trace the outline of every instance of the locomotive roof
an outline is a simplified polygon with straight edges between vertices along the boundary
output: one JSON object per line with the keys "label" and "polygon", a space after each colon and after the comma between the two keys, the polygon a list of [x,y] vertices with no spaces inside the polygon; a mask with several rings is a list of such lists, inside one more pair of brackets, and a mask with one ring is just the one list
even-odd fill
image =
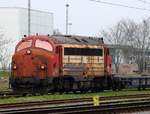
{"label": "locomotive roof", "polygon": [[84,44],[86,44],[97,45],[105,43],[103,42],[103,38],[93,37],[78,36],[74,35],[54,35],[49,38],[51,38],[56,42],[54,43],[63,44],[81,44],[79,45]]}

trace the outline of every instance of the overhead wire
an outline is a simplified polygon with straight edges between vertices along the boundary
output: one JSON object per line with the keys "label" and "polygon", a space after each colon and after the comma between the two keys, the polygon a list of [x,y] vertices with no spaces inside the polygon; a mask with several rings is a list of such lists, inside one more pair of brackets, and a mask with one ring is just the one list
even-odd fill
{"label": "overhead wire", "polygon": [[90,1],[99,3],[113,6],[123,7],[127,8],[140,10],[145,11],[150,11],[150,9],[147,9],[139,7],[130,6],[122,4],[114,3],[110,2],[106,2],[98,0],[90,0]]}
{"label": "overhead wire", "polygon": [[139,1],[145,4],[150,4],[150,2],[149,2],[145,0],[136,0]]}

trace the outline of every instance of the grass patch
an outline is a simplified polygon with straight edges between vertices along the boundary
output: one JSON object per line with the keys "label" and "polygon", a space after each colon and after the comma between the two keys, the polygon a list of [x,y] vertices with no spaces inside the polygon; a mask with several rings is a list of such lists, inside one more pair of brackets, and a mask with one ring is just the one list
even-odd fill
{"label": "grass patch", "polygon": [[0,99],[0,104],[18,103],[26,102],[37,101],[55,100],[63,99],[67,99],[82,98],[97,96],[101,96],[99,97],[106,96],[114,96],[129,95],[144,94],[150,94],[150,91],[146,90],[141,91],[131,90],[133,91],[129,90],[124,90],[126,91],[106,91],[97,93],[93,93],[79,94],[61,94],[63,95],[56,94],[52,95],[36,96],[30,96],[15,98],[11,97],[13,98]]}
{"label": "grass patch", "polygon": [[9,84],[8,80],[0,80],[0,92],[4,91],[8,91],[9,89]]}
{"label": "grass patch", "polygon": [[0,77],[9,77],[9,72],[5,71],[0,71]]}
{"label": "grass patch", "polygon": [[3,91],[7,91],[8,90],[9,82],[9,72],[4,71],[0,71],[0,92]]}

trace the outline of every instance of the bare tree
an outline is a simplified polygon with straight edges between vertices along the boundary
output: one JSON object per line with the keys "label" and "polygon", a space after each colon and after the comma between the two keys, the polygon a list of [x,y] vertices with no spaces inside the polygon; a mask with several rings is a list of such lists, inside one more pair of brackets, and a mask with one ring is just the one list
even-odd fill
{"label": "bare tree", "polygon": [[1,51],[0,58],[1,69],[4,71],[8,69],[10,61],[11,58],[9,57],[11,57],[10,52],[11,51],[7,48],[0,48],[0,53]]}
{"label": "bare tree", "polygon": [[[142,22],[138,23],[135,23],[134,21],[127,19],[129,20],[122,20],[117,23],[116,26],[115,26],[111,28],[107,31],[104,31],[103,29],[102,33],[107,42],[112,43],[110,44],[121,45],[126,45],[130,46],[129,51],[127,52],[131,52],[126,55],[127,56],[130,58],[130,57],[134,57],[136,63],[138,64],[140,72],[143,72],[145,60],[146,60],[146,51],[147,53],[150,47],[150,18],[146,19],[143,19]],[[116,68],[116,72],[118,71],[120,62],[121,62],[122,57],[121,55],[121,51],[118,51],[119,48],[117,48],[114,55],[115,55],[115,63],[114,63]]]}
{"label": "bare tree", "polygon": [[130,50],[132,53],[133,58],[134,56],[135,61],[138,65],[139,67],[139,71],[142,72],[143,72],[144,68],[144,64],[146,59],[145,56],[146,58],[146,52],[148,52],[150,44],[150,18],[146,18],[148,19],[143,19],[141,23],[136,24],[132,21],[131,23],[125,24],[126,26],[126,30],[125,35],[126,33],[126,38],[128,41],[128,46],[129,44],[132,48]]}
{"label": "bare tree", "polygon": [[136,31],[135,37],[133,41],[132,46],[137,50],[133,52],[135,52],[134,54],[135,60],[139,67],[140,72],[143,72],[144,68],[144,64],[146,61],[145,62],[146,58],[146,51],[147,53],[150,47],[150,18],[146,19],[142,19],[144,20],[142,22],[138,24],[138,27]]}
{"label": "bare tree", "polygon": [[128,36],[132,35],[128,32],[127,32],[127,28],[131,28],[127,25],[131,25],[129,23],[133,22],[130,20],[122,20],[120,21],[114,26],[113,27],[108,29],[108,31],[102,30],[102,32],[101,32],[103,36],[107,43],[114,44],[116,49],[115,50],[113,55],[115,55],[114,58],[114,63],[116,72],[117,74],[119,70],[119,66],[123,58],[122,56],[123,54],[122,49],[121,51],[120,46],[124,45],[128,45],[128,41],[127,38],[128,40],[127,33],[128,33]]}
{"label": "bare tree", "polygon": [[9,47],[11,40],[7,39],[6,38],[3,31],[1,29],[0,34],[0,67],[2,70],[6,70],[8,67],[10,59],[10,45]]}

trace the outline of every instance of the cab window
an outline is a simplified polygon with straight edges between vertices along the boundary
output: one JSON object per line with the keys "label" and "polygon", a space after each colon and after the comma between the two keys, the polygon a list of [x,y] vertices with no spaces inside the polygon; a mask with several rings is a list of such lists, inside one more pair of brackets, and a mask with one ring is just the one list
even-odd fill
{"label": "cab window", "polygon": [[29,47],[31,47],[32,43],[32,40],[25,40],[27,41],[22,41],[20,45],[17,47],[17,51],[19,51]]}
{"label": "cab window", "polygon": [[41,40],[36,40],[35,47],[40,48],[47,50],[51,52],[53,51],[52,45],[47,41]]}

